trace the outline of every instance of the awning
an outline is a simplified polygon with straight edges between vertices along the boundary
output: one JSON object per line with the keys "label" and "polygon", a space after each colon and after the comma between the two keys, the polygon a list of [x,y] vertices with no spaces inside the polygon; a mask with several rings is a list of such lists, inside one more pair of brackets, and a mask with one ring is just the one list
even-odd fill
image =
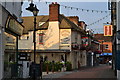
{"label": "awning", "polygon": [[99,55],[101,56],[112,56],[112,53],[103,53],[101,54]]}

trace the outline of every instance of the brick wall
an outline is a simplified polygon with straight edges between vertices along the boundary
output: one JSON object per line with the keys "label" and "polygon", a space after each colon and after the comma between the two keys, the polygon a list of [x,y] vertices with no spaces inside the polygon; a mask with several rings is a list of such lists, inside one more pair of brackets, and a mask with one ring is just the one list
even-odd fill
{"label": "brick wall", "polygon": [[59,7],[60,5],[56,2],[49,5],[49,21],[59,21]]}

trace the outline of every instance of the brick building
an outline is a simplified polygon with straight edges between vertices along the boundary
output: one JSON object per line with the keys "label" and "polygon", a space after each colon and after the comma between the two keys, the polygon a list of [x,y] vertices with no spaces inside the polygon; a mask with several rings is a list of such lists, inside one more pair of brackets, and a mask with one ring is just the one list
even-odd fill
{"label": "brick building", "polygon": [[[104,61],[105,61],[108,59],[110,59],[108,60],[112,59],[112,37],[108,36],[104,36],[104,34],[96,34],[94,35],[97,40],[101,43],[100,45],[100,49],[102,52],[103,53],[99,55],[102,57],[104,57]],[[103,62],[103,64],[104,63],[106,62]]]}

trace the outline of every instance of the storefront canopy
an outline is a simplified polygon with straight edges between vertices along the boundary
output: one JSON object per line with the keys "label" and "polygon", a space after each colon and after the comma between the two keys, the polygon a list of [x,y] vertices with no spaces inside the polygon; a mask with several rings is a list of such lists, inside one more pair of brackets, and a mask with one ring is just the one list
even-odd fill
{"label": "storefront canopy", "polygon": [[112,53],[103,53],[101,54],[99,55],[101,56],[112,56]]}

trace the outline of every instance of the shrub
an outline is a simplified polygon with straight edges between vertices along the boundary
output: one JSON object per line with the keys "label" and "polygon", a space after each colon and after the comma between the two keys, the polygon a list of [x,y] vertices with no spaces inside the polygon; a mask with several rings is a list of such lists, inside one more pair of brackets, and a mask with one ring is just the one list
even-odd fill
{"label": "shrub", "polygon": [[[48,70],[50,71],[54,70],[55,71],[60,71],[62,67],[63,63],[59,62],[53,62],[55,63],[46,61],[43,63],[43,68],[42,68],[44,73],[45,70],[46,72],[47,66],[48,64]],[[67,71],[71,71],[72,70],[72,66],[70,62],[66,62],[65,65],[66,63],[66,69]]]}
{"label": "shrub", "polygon": [[65,63],[66,65],[66,71],[71,71],[72,70],[72,66],[71,62],[67,62]]}

